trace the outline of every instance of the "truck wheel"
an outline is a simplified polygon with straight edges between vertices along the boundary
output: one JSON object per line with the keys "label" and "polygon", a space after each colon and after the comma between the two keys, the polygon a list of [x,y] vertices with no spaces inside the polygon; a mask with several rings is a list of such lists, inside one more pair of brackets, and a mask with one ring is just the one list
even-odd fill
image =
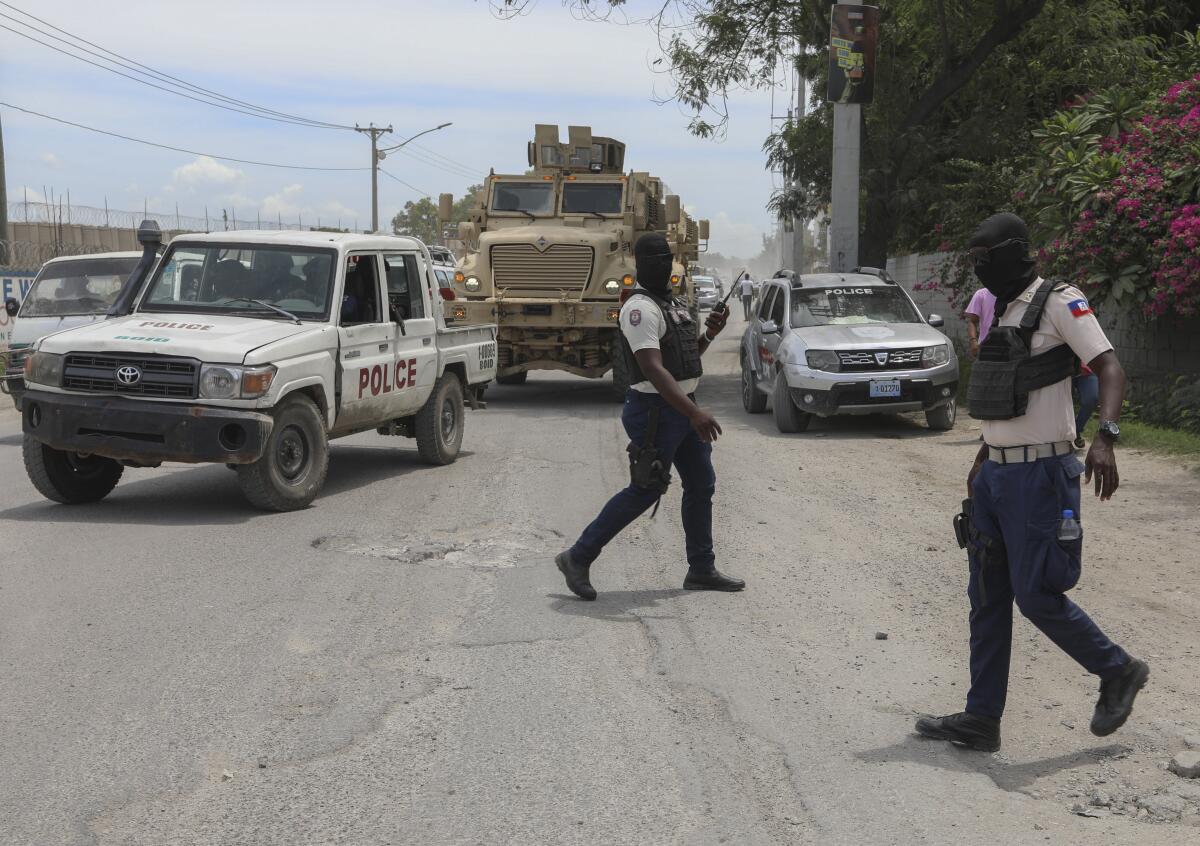
{"label": "truck wheel", "polygon": [[778,430],[782,433],[798,433],[806,431],[811,419],[811,415],[801,411],[795,404],[790,394],[784,374],[782,372],[776,375],[776,382],[772,398],[774,417]]}
{"label": "truck wheel", "polygon": [[464,411],[463,395],[461,383],[455,374],[448,372],[440,376],[432,394],[415,416],[416,439],[420,456],[427,464],[446,465],[453,463],[459,455],[463,435]]}
{"label": "truck wheel", "polygon": [[931,430],[946,431],[953,429],[956,420],[957,406],[956,400],[952,399],[946,404],[925,412],[927,424]]}
{"label": "truck wheel", "polygon": [[760,414],[766,410],[768,399],[766,395],[757,389],[755,376],[749,364],[748,358],[743,353],[741,368],[741,390],[744,409],[750,414]]}
{"label": "truck wheel", "polygon": [[614,397],[617,401],[624,402],[629,389],[631,378],[619,336],[613,342],[611,346],[612,376],[612,382]]}
{"label": "truck wheel", "polygon": [[528,376],[528,371],[522,371],[514,374],[504,375],[497,375],[496,380],[497,384],[504,385],[520,385],[526,383]]}
{"label": "truck wheel", "polygon": [[286,397],[273,413],[274,425],[262,457],[253,463],[237,465],[238,481],[244,495],[251,504],[260,509],[280,512],[300,509],[310,505],[325,482],[328,467],[329,451],[323,418],[315,405],[309,398],[298,394]]}
{"label": "truck wheel", "polygon": [[64,504],[81,504],[99,501],[108,495],[117,484],[123,473],[124,467],[112,459],[92,455],[85,457],[77,453],[58,450],[45,445],[26,434],[23,441],[23,458],[28,477],[39,492],[49,500]]}

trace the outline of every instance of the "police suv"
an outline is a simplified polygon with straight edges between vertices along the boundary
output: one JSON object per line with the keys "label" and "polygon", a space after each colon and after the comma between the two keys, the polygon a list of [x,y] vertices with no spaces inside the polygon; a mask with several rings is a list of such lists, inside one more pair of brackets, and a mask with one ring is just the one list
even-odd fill
{"label": "police suv", "polygon": [[797,275],[786,269],[761,285],[757,310],[743,336],[740,350],[742,399],[747,413],[763,413],[770,398],[778,430],[789,433],[805,431],[813,416],[924,411],[929,427],[943,431],[954,427],[959,364],[949,339],[935,328],[945,324],[938,315],[922,316],[909,295],[882,270],[861,268],[852,273]]}
{"label": "police suv", "polygon": [[25,363],[26,394],[23,399],[24,461],[30,480],[45,497],[61,503],[93,502],[108,495],[127,466],[154,467],[166,461],[225,463],[236,470],[244,494],[255,507],[283,511],[308,506],[325,482],[331,439],[369,430],[415,438],[421,458],[436,465],[455,461],[463,435],[464,402],[477,406],[477,391],[496,375],[496,327],[446,328],[439,293],[428,250],[415,238],[306,232],[231,232],[176,237],[157,263],[153,253],[158,228],[148,221],[139,234],[146,252],[106,321],[49,335],[37,342]]}

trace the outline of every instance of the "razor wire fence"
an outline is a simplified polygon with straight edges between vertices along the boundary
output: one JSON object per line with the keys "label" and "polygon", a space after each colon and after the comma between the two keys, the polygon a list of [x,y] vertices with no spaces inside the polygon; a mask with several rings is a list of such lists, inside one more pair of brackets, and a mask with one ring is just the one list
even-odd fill
{"label": "razor wire fence", "polygon": [[36,272],[45,262],[58,257],[85,255],[113,251],[112,246],[96,245],[86,245],[60,241],[44,242],[4,239],[0,241],[0,270],[15,271]]}
{"label": "razor wire fence", "polygon": [[143,219],[157,220],[160,227],[177,231],[200,232],[258,229],[264,230],[303,231],[326,228],[358,232],[358,220],[334,219],[310,216],[307,220],[302,213],[286,219],[282,214],[266,215],[256,211],[253,217],[238,213],[237,208],[224,208],[199,216],[145,209],[141,212],[70,204],[61,202],[50,203],[19,200],[7,203],[9,224],[49,224],[57,227],[78,225],[109,228],[136,229]]}

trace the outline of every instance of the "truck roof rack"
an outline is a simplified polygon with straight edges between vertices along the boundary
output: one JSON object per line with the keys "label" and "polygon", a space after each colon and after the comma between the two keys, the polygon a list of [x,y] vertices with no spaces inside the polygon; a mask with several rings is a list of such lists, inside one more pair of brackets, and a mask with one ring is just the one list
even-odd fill
{"label": "truck roof rack", "polygon": [[885,269],[867,266],[861,266],[853,269],[852,272],[876,276],[888,284],[898,284],[887,272]]}

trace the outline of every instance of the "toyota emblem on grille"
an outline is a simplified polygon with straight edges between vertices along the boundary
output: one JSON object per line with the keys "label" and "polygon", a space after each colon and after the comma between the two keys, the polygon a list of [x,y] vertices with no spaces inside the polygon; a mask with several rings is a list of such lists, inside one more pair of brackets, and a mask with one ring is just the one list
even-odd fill
{"label": "toyota emblem on grille", "polygon": [[142,377],[142,371],[138,368],[130,365],[126,365],[118,368],[115,372],[115,376],[118,383],[125,386],[132,386],[138,384]]}
{"label": "toyota emblem on grille", "polygon": [[887,352],[878,352],[873,355],[878,365],[883,365],[887,363],[889,355]]}

